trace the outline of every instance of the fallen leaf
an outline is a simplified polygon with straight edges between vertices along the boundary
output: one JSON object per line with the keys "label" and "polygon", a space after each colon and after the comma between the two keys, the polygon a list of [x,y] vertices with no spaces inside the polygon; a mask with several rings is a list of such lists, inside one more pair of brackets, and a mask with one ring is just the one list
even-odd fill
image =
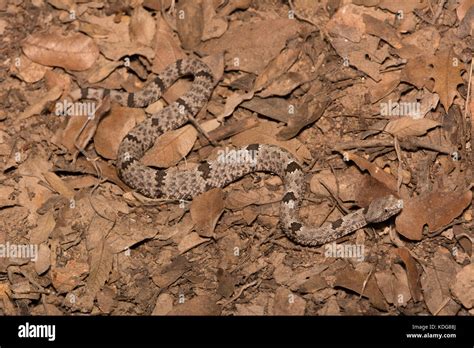
{"label": "fallen leaf", "polygon": [[423,55],[417,57],[409,59],[407,63],[402,70],[400,78],[401,81],[404,81],[409,83],[420,89],[426,86],[432,73],[432,70],[429,66],[429,61],[427,57]]}
{"label": "fallen leaf", "polygon": [[193,49],[200,44],[204,28],[203,5],[202,1],[188,0],[178,2],[176,10],[177,11],[176,22],[176,28],[183,47],[185,50],[189,50]]}
{"label": "fallen leaf", "polygon": [[205,19],[203,31],[201,39],[204,41],[214,38],[221,37],[226,31],[228,27],[228,22],[225,17],[216,14],[214,7],[214,2],[211,0],[204,0],[203,7],[203,15]]}
{"label": "fallen leaf", "polygon": [[164,289],[168,287],[181,277],[190,267],[188,262],[185,257],[181,256],[177,256],[172,262],[161,269],[160,271],[155,273],[152,277],[153,282],[161,289]]}
{"label": "fallen leaf", "polygon": [[370,15],[364,14],[362,17],[365,24],[365,29],[366,33],[376,36],[382,39],[395,48],[400,48],[402,45],[400,38],[397,33],[394,27],[385,22]]}
{"label": "fallen leaf", "polygon": [[170,295],[166,293],[161,293],[158,297],[156,301],[155,306],[151,315],[167,315],[173,308],[173,297]]}
{"label": "fallen leaf", "polygon": [[51,251],[47,245],[43,243],[39,245],[38,252],[34,266],[35,270],[38,275],[42,275],[44,273],[50,268],[51,264]]}
{"label": "fallen leaf", "polygon": [[208,241],[209,241],[209,238],[203,238],[198,234],[194,232],[192,232],[184,237],[180,242],[178,245],[178,250],[180,254],[183,254],[195,247],[199,245]]}
{"label": "fallen leaf", "polygon": [[74,197],[75,193],[59,176],[52,172],[45,172],[42,174],[44,178],[53,189],[58,193],[70,200]]}
{"label": "fallen leaf", "polygon": [[308,104],[304,104],[298,108],[298,113],[292,114],[288,121],[287,127],[283,128],[277,135],[278,140],[288,140],[294,137],[305,127],[317,121],[324,113],[327,108],[331,102],[329,98],[322,99],[317,105],[313,105],[313,108],[310,113],[308,110]]}
{"label": "fallen leaf", "polygon": [[64,267],[54,267],[51,271],[51,278],[52,284],[56,290],[60,293],[65,293],[69,292],[78,286],[86,276],[89,271],[89,267],[88,264],[83,262],[74,260],[70,260]]}
{"label": "fallen leaf", "polygon": [[393,192],[397,192],[397,182],[396,178],[391,175],[387,173],[376,165],[377,164],[372,163],[365,159],[353,153],[348,152],[344,152],[343,155],[346,161],[352,160],[359,168],[363,170],[367,170],[373,178],[384,185]]}
{"label": "fallen leaf", "polygon": [[107,238],[107,244],[113,253],[118,253],[128,249],[130,247],[144,240],[150,239],[156,236],[158,232],[154,224],[148,223],[142,219],[137,220],[130,218],[127,214],[116,221],[113,227],[110,231]]}
{"label": "fallen leaf", "polygon": [[184,127],[165,133],[156,141],[154,145],[145,155],[142,160],[145,165],[167,168],[175,165],[187,155],[194,145],[197,138],[197,132],[192,125],[185,125]]}
{"label": "fallen leaf", "polygon": [[27,83],[33,83],[41,80],[45,76],[46,72],[51,71],[51,68],[34,62],[27,58],[27,57],[23,55],[18,58],[17,64],[12,65],[11,72]]}
{"label": "fallen leaf", "polygon": [[439,122],[429,119],[425,118],[419,119],[415,119],[411,117],[401,117],[394,120],[391,120],[386,126],[384,130],[389,133],[393,135],[398,137],[415,136],[420,136],[426,134],[429,129],[440,126]]}
{"label": "fallen leaf", "polygon": [[95,62],[99,55],[99,50],[97,46],[91,38],[81,33],[75,33],[68,36],[63,36],[55,34],[44,33],[42,34],[34,34],[28,37],[22,47],[26,56],[34,62],[48,66],[56,66],[75,71],[81,71],[89,69]]}
{"label": "fallen leaf", "polygon": [[130,28],[130,37],[131,41],[147,46],[151,46],[151,43],[155,35],[156,29],[156,25],[154,19],[151,14],[142,7],[138,5],[134,10],[130,19],[129,30]]}
{"label": "fallen leaf", "polygon": [[460,305],[453,300],[449,289],[451,284],[454,282],[456,275],[460,267],[453,260],[450,253],[447,249],[441,247],[432,255],[430,264],[424,267],[424,272],[421,277],[421,283],[424,301],[431,314],[436,315],[456,315],[461,307]]}
{"label": "fallen leaf", "polygon": [[366,282],[367,275],[357,271],[349,268],[345,268],[345,269],[339,272],[335,281],[334,286],[338,286],[354,291],[363,296],[368,298],[372,305],[378,309],[383,310],[387,310],[387,305],[381,292],[376,283],[375,278],[370,277],[368,281]]}
{"label": "fallen leaf", "polygon": [[237,281],[236,277],[231,274],[220,267],[217,272],[217,276],[216,276],[218,284],[218,287],[216,291],[218,294],[225,298],[230,298],[234,292],[235,288],[235,285]]}
{"label": "fallen leaf", "polygon": [[[108,159],[116,159],[118,148],[122,140],[129,131],[137,124],[145,119],[145,114],[143,109],[135,108],[131,108],[120,106],[113,104],[111,109],[107,116],[100,122],[94,135],[94,143],[96,151],[102,156]],[[68,127],[64,132],[67,134],[66,139],[73,137],[72,133],[73,131],[69,126],[69,121]]]}
{"label": "fallen leaf", "polygon": [[220,306],[216,303],[216,299],[214,297],[206,295],[202,295],[200,296],[196,296],[189,300],[184,299],[184,303],[179,303],[167,314],[172,315],[183,315],[190,316],[188,315],[200,316],[204,316],[208,315],[213,316],[220,315],[221,311]]}
{"label": "fallen leaf", "polygon": [[103,55],[110,60],[114,61],[118,61],[124,57],[127,56],[139,55],[145,57],[150,61],[152,61],[155,55],[155,53],[153,49],[149,47],[141,45],[137,43],[121,42],[115,42],[111,43],[100,43],[100,50]]}
{"label": "fallen leaf", "polygon": [[300,49],[293,48],[289,48],[284,50],[266,66],[266,67],[258,76],[255,81],[254,87],[254,91],[258,92],[280,77],[286,73],[289,68],[293,65],[297,58],[300,52]]}
{"label": "fallen leaf", "polygon": [[279,287],[276,291],[275,295],[273,311],[273,315],[297,315],[301,316],[304,315],[306,306],[306,301],[298,295],[293,293],[287,289],[283,287]]}
{"label": "fallen leaf", "polygon": [[47,241],[56,224],[52,210],[49,210],[46,214],[42,215],[38,218],[37,227],[29,231],[29,237],[30,243],[35,244],[41,244]]}
{"label": "fallen leaf", "polygon": [[174,34],[173,30],[169,26],[167,22],[163,18],[161,13],[157,13],[157,28],[154,43],[155,58],[153,61],[152,71],[155,73],[161,73],[166,67],[177,59],[181,59],[186,56],[180,45],[179,41]]}
{"label": "fallen leaf", "polygon": [[454,219],[459,216],[472,201],[472,191],[466,191],[462,193],[458,192],[445,192],[435,191],[417,197],[404,199],[404,207],[401,213],[397,217],[395,221],[397,232],[401,234],[405,237],[411,240],[421,240],[423,237],[423,229],[426,224],[430,233],[448,224]]}
{"label": "fallen leaf", "polygon": [[200,231],[199,235],[206,237],[212,237],[215,227],[220,216],[224,210],[224,197],[222,189],[218,188],[214,188],[195,197],[192,202],[190,208],[191,217],[196,226],[197,230]]}
{"label": "fallen leaf", "polygon": [[283,122],[287,123],[292,111],[296,116],[300,113],[299,109],[283,98],[278,97],[262,98],[255,96],[249,100],[242,102],[239,106],[268,117],[277,121]]}
{"label": "fallen leaf", "polygon": [[451,288],[452,293],[455,295],[465,308],[469,309],[473,308],[474,304],[474,264],[469,264],[461,269],[456,275],[454,283],[452,283]]}
{"label": "fallen leaf", "polygon": [[[202,43],[199,47],[199,51],[211,55],[226,52],[225,56],[226,70],[236,70],[250,72],[259,75],[272,59],[278,55],[286,45],[287,40],[294,35],[300,30],[300,25],[298,21],[286,18],[278,18],[251,22],[244,24],[236,24],[235,21],[231,22],[228,30],[217,40],[209,40]],[[266,38],[264,41],[260,38]]]}
{"label": "fallen leaf", "polygon": [[394,253],[399,256],[405,265],[408,279],[408,283],[412,297],[417,302],[422,300],[422,295],[419,280],[419,276],[415,261],[408,250],[409,249],[403,248],[394,249]]}
{"label": "fallen leaf", "polygon": [[27,108],[24,112],[19,115],[19,119],[22,120],[41,113],[49,102],[57,100],[62,94],[63,90],[61,86],[55,86],[47,92],[38,100],[32,105]]}
{"label": "fallen leaf", "polygon": [[454,99],[457,94],[457,86],[463,83],[463,80],[461,76],[462,64],[459,59],[455,56],[453,51],[450,49],[448,50],[438,51],[435,57],[433,72],[433,76],[435,83],[433,90],[439,94],[441,102],[447,112],[452,104]]}

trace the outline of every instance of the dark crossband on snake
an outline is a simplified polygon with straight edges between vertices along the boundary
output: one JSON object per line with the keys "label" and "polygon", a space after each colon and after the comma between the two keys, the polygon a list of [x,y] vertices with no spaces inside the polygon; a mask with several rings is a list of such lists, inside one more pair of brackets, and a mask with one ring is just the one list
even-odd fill
{"label": "dark crossband on snake", "polygon": [[402,208],[402,200],[391,195],[376,199],[366,208],[360,209],[329,224],[321,227],[306,226],[299,217],[299,212],[306,187],[303,169],[294,156],[286,150],[274,145],[252,144],[236,151],[252,154],[252,161],[233,161],[207,160],[192,170],[165,169],[154,169],[141,164],[140,160],[160,135],[183,125],[207,103],[214,87],[214,77],[209,67],[197,58],[185,58],[177,61],[166,68],[141,90],[135,93],[130,93],[101,89],[85,88],[81,89],[81,98],[99,100],[109,95],[112,100],[129,107],[144,107],[158,100],[166,89],[182,76],[191,75],[195,78],[189,91],[174,102],[137,125],[126,135],[119,146],[116,163],[119,177],[129,186],[138,192],[150,198],[189,199],[212,188],[223,187],[247,174],[254,172],[271,172],[281,177],[285,188],[285,192],[281,201],[280,216],[280,224],[286,235],[296,243],[307,246],[316,246],[336,240],[370,223],[381,222],[398,213]]}

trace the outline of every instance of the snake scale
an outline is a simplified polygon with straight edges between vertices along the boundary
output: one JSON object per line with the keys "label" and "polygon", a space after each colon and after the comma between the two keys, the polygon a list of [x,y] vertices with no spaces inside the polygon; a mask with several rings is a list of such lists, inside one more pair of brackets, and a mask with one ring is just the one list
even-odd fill
{"label": "snake scale", "polygon": [[80,92],[82,98],[98,100],[108,95],[112,100],[129,107],[144,107],[160,98],[164,91],[179,78],[186,75],[191,75],[195,78],[189,91],[172,103],[135,126],[123,139],[118,149],[117,166],[119,177],[129,186],[145,196],[153,198],[188,199],[215,187],[223,187],[249,173],[261,171],[274,173],[282,178],[285,188],[285,193],[281,201],[280,222],[283,230],[290,239],[299,244],[309,246],[315,246],[330,242],[348,234],[370,223],[381,222],[398,213],[402,208],[402,201],[392,195],[376,199],[368,207],[356,211],[322,227],[308,227],[300,220],[299,212],[306,185],[302,168],[293,155],[286,150],[274,145],[252,144],[238,150],[240,153],[251,154],[252,161],[212,160],[204,161],[194,169],[182,171],[175,168],[165,169],[154,169],[141,164],[140,160],[147,150],[152,147],[158,136],[183,125],[203,107],[209,98],[214,88],[214,77],[208,66],[197,58],[184,58],[167,67],[141,90],[135,93],[129,93],[104,89],[82,88]]}

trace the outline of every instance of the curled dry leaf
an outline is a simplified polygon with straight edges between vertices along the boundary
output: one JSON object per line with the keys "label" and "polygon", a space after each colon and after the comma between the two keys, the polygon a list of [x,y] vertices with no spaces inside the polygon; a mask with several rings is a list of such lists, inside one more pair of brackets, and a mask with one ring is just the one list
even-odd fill
{"label": "curled dry leaf", "polygon": [[172,63],[177,59],[184,58],[185,54],[180,45],[179,41],[173,33],[173,31],[159,12],[157,15],[157,28],[153,47],[156,55],[153,61],[152,71],[155,73],[159,73],[167,66]]}
{"label": "curled dry leaf", "polygon": [[360,169],[369,171],[370,175],[375,179],[383,184],[392,191],[395,192],[397,191],[397,180],[391,175],[387,173],[373,163],[372,163],[361,157],[349,152],[345,152],[343,155],[345,160],[352,160]]}
{"label": "curled dry leaf", "polygon": [[97,83],[103,80],[115,71],[115,69],[123,65],[123,61],[111,61],[107,59],[102,56],[100,56],[96,64],[89,70],[88,69],[86,80],[87,78],[88,83],[92,84]]}
{"label": "curled dry leaf", "polygon": [[240,106],[275,120],[278,121],[287,123],[290,115],[290,111],[294,111],[294,115],[298,115],[302,112],[296,107],[291,108],[292,104],[284,98],[277,97],[271,98],[262,98],[255,96],[249,100],[241,103]]}
{"label": "curled dry leaf", "polygon": [[74,192],[62,179],[62,178],[57,175],[53,172],[43,172],[42,174],[44,178],[48,183],[56,192],[70,200],[71,199],[73,199],[75,193]]}
{"label": "curled dry leaf", "polygon": [[119,253],[140,242],[155,237],[158,232],[155,224],[151,224],[146,222],[141,219],[136,220],[129,217],[129,215],[125,215],[119,219],[110,231],[107,238],[107,244],[112,253]]}
{"label": "curled dry leaf", "polygon": [[391,271],[389,270],[383,270],[379,271],[374,274],[379,288],[383,294],[386,300],[389,304],[391,304],[395,303],[395,297],[394,288],[395,278]]}
{"label": "curled dry leaf", "polygon": [[57,100],[62,94],[63,90],[61,86],[55,86],[44,95],[37,101],[32,105],[27,108],[21,115],[20,113],[19,119],[25,119],[37,114],[41,113],[49,102]]}
{"label": "curled dry leaf", "polygon": [[97,46],[91,38],[81,33],[77,33],[67,36],[46,33],[44,34],[35,34],[27,38],[23,45],[23,51],[28,58],[37,63],[48,66],[56,66],[75,71],[81,71],[89,69],[96,61],[99,55],[99,50]]}
{"label": "curled dry leaf", "polygon": [[386,303],[382,293],[378,287],[376,282],[375,277],[370,277],[367,282],[367,275],[352,269],[346,268],[338,273],[334,286],[342,287],[356,292],[362,296],[368,297],[370,302],[377,308],[381,310],[387,310],[387,303]]}
{"label": "curled dry leaf", "polygon": [[195,0],[178,1],[177,8],[176,25],[178,34],[184,49],[189,50],[194,48],[200,44],[204,28],[203,7],[202,0],[197,1]]}
{"label": "curled dry leaf", "polygon": [[470,264],[465,266],[461,271],[457,273],[455,281],[452,285],[451,288],[452,293],[458,298],[465,308],[469,309],[473,308],[474,304],[474,264]]}
{"label": "curled dry leaf", "polygon": [[396,218],[396,230],[405,237],[411,240],[421,240],[423,236],[423,228],[426,224],[430,233],[448,224],[462,213],[467,206],[472,202],[472,191],[458,192],[443,192],[437,191],[413,198],[404,200],[404,207],[401,213]]}
{"label": "curled dry leaf", "polygon": [[209,241],[209,238],[205,238],[201,237],[198,233],[194,232],[191,232],[191,233],[183,237],[181,241],[178,244],[177,248],[180,254],[183,254],[195,247],[205,242]]}
{"label": "curled dry leaf", "polygon": [[413,258],[410,254],[409,250],[405,248],[399,248],[394,250],[394,252],[403,262],[406,268],[407,275],[408,279],[408,283],[410,290],[412,296],[415,301],[422,301],[422,294],[420,285],[419,281],[419,275],[415,260]]}
{"label": "curled dry leaf", "polygon": [[408,13],[413,11],[417,9],[421,10],[429,6],[429,0],[409,1],[400,1],[386,0],[376,1],[376,2],[380,8],[389,10],[393,13],[398,13],[398,11],[404,11],[401,13]]}
{"label": "curled dry leaf", "polygon": [[362,17],[365,24],[365,28],[367,33],[378,37],[382,39],[393,47],[396,48],[401,48],[402,44],[400,38],[397,33],[394,27],[385,22],[370,15],[364,14]]}
{"label": "curled dry leaf", "polygon": [[22,55],[19,59],[17,64],[12,65],[12,72],[17,76],[24,81],[28,83],[33,83],[38,81],[42,79],[45,75],[47,71],[51,70],[51,68],[36,63],[27,58],[26,56]]}
{"label": "curled dry leaf", "polygon": [[232,274],[225,270],[221,268],[219,268],[216,275],[218,286],[216,292],[223,297],[228,298],[233,294],[235,289],[235,285],[237,282],[237,277],[232,275]]}
{"label": "curled dry leaf", "polygon": [[218,119],[222,120],[222,119],[231,115],[232,115],[236,107],[241,103],[246,100],[252,99],[254,92],[252,91],[244,94],[236,92],[234,93],[226,99],[226,103],[223,110],[222,114],[218,116]]}
{"label": "curled dry leaf", "polygon": [[130,20],[129,28],[131,41],[147,46],[151,46],[151,44],[156,32],[156,26],[155,21],[150,13],[140,6],[137,6],[134,10]]}
{"label": "curled dry leaf", "polygon": [[211,237],[220,216],[224,210],[224,198],[222,189],[218,188],[213,189],[203,193],[193,199],[190,208],[191,217],[196,226],[197,230],[200,231],[201,236]]}
{"label": "curled dry leaf", "polygon": [[290,139],[294,137],[305,127],[312,123],[317,121],[323,114],[331,102],[330,98],[323,98],[320,102],[316,104],[312,104],[311,107],[306,103],[302,105],[298,108],[298,112],[292,115],[291,116],[288,121],[287,127],[283,128],[277,135],[279,140],[286,140]]}
{"label": "curled dry leaf", "polygon": [[214,2],[211,0],[204,0],[203,7],[203,14],[206,19],[204,22],[204,26],[203,30],[202,39],[203,41],[222,36],[228,28],[228,23],[225,17],[217,16],[214,7]]}
{"label": "curled dry leaf", "polygon": [[144,111],[142,109],[125,107],[114,105],[113,106],[109,114],[100,123],[94,136],[94,142],[96,151],[102,156],[108,159],[116,159],[118,148],[123,137],[138,123],[145,119]]}
{"label": "curled dry leaf", "polygon": [[255,82],[254,91],[257,92],[261,90],[267,86],[273,81],[288,71],[292,64],[293,65],[297,58],[301,49],[291,48],[290,49],[286,49],[282,52],[274,59],[270,62],[261,74],[256,78]]}
{"label": "curled dry leaf", "polygon": [[43,243],[39,245],[37,259],[35,262],[34,267],[37,274],[40,275],[44,273],[50,268],[51,262],[51,251],[48,246],[44,243]]}
{"label": "curled dry leaf", "polygon": [[232,210],[240,210],[251,205],[261,205],[273,203],[277,202],[281,200],[281,196],[277,195],[275,192],[270,190],[266,187],[262,187],[260,188],[255,188],[250,191],[234,190],[229,193],[225,201],[225,207]]}
{"label": "curled dry leaf", "polygon": [[409,117],[402,117],[397,119],[390,121],[386,126],[384,130],[389,133],[393,135],[398,137],[415,136],[420,136],[426,134],[428,130],[435,127],[440,126],[439,122],[429,119],[424,118],[420,119],[416,119]]}
{"label": "curled dry leaf", "polygon": [[142,160],[147,165],[151,165],[165,168],[170,167],[175,165],[187,155],[194,145],[197,138],[197,132],[193,126],[189,125],[185,125],[184,127],[166,133],[159,137],[152,148],[146,153]]}
{"label": "curled dry leaf", "polygon": [[309,78],[298,72],[291,71],[280,76],[276,79],[272,81],[270,85],[261,92],[260,91],[259,96],[264,98],[271,96],[283,96],[287,95],[292,92],[295,88],[308,81]]}

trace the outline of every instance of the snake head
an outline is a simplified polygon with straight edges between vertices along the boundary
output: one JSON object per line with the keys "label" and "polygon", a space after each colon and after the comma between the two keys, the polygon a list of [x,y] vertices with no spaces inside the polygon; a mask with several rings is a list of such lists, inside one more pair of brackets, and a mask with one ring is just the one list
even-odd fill
{"label": "snake head", "polygon": [[389,195],[374,199],[370,204],[365,214],[365,218],[368,223],[376,223],[384,221],[394,215],[398,214],[402,210],[404,201],[392,195]]}

